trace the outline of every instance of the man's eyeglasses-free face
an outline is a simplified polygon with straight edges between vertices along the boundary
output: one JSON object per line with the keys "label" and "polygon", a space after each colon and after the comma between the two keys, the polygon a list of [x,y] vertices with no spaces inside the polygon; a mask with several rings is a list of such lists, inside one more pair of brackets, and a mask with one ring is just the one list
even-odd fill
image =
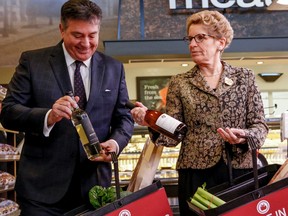
{"label": "man's eyeglasses-free face", "polygon": [[189,46],[192,41],[194,39],[196,43],[201,43],[206,37],[210,37],[215,38],[217,37],[207,34],[198,34],[193,37],[191,36],[185,36],[183,39]]}

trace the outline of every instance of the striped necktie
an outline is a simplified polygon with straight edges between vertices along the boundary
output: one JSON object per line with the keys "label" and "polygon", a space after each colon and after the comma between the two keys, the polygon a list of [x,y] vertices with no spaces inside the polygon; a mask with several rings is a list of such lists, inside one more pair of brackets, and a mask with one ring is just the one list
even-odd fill
{"label": "striped necktie", "polygon": [[74,74],[74,94],[75,96],[79,96],[80,100],[78,102],[79,107],[84,110],[86,106],[87,101],[86,96],[85,89],[82,78],[80,71],[80,68],[83,63],[84,62],[79,61],[75,61],[76,67]]}

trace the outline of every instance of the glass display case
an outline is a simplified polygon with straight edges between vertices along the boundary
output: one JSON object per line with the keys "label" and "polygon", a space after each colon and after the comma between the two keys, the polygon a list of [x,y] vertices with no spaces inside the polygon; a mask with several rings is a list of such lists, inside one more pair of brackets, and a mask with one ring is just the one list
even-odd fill
{"label": "glass display case", "polygon": [[[118,160],[119,172],[120,180],[129,180],[133,173],[133,171],[137,164],[141,153],[146,141],[149,137],[147,128],[140,128],[142,129],[137,128],[134,133],[129,143],[119,156]],[[177,178],[177,173],[175,169],[176,164],[181,143],[177,146],[172,148],[164,147],[155,177],[155,179]]]}
{"label": "glass display case", "polygon": [[[127,147],[123,151],[120,155],[118,160],[120,181],[129,181],[132,175],[133,171],[136,166],[142,150],[148,137],[149,137],[147,127],[141,127],[136,125],[135,128],[134,133]],[[270,129],[265,142],[261,149],[259,151],[266,159],[269,164],[283,164],[287,157],[287,139],[281,142],[280,135],[280,119],[268,119],[267,122]],[[178,146],[174,147],[164,147],[156,174],[154,179],[161,179],[162,181],[169,180],[177,179],[177,173],[175,169],[176,164],[179,152],[181,146],[181,142]]]}
{"label": "glass display case", "polygon": [[286,161],[287,157],[287,150],[288,144],[287,140],[281,141],[280,119],[278,118],[273,118],[271,119],[267,119],[267,123],[269,127],[269,132],[266,139],[264,144],[260,150],[258,151],[263,154],[268,162],[268,164],[282,164]]}

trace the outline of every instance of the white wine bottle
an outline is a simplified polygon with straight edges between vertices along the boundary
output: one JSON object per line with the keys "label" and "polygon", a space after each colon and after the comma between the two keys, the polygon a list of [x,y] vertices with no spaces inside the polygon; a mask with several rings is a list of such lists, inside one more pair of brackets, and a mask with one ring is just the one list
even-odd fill
{"label": "white wine bottle", "polygon": [[[100,143],[96,133],[92,125],[89,117],[87,113],[78,106],[72,110],[72,115],[71,119],[76,129],[83,147],[86,154],[89,160],[91,160],[99,156],[102,149],[100,145]],[[70,91],[66,94],[73,98],[74,100],[74,96],[72,91]]]}
{"label": "white wine bottle", "polygon": [[[144,119],[151,129],[166,136],[179,142],[182,141],[182,140],[185,135],[187,131],[187,126],[182,122],[166,114],[156,110],[151,110],[147,109]],[[125,104],[127,108],[132,109],[136,107],[134,104],[129,101]]]}

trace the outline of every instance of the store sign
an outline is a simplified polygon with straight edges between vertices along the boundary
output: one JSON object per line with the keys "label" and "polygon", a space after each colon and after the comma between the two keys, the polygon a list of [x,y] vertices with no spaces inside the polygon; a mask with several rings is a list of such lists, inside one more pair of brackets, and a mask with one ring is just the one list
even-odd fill
{"label": "store sign", "polygon": [[[211,4],[215,7],[220,9],[224,9],[231,8],[237,6],[241,8],[245,8],[245,9],[254,7],[261,8],[268,7],[271,3],[272,5],[272,0],[252,0],[248,1],[242,0],[231,0],[227,1],[217,0],[202,0],[201,8],[206,9],[207,9],[212,6],[211,5]],[[185,8],[188,9],[193,9],[193,0],[186,0],[185,3]],[[178,9],[176,4],[176,0],[169,0],[169,8],[172,9]],[[182,6],[181,9],[183,9]]]}

